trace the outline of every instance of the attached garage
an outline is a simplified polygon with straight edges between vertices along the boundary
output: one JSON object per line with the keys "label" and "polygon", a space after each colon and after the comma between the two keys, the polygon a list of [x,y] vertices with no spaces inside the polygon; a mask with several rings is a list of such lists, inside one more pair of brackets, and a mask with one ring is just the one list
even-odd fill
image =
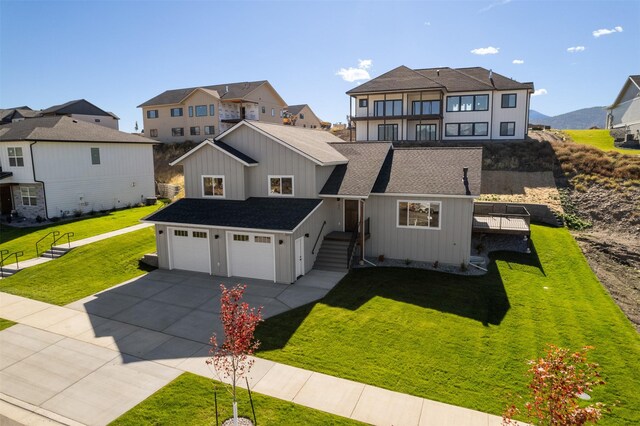
{"label": "attached garage", "polygon": [[208,273],[211,274],[211,261],[209,239],[209,233],[207,230],[190,228],[168,228],[169,239],[170,269],[176,269]]}
{"label": "attached garage", "polygon": [[275,240],[273,234],[258,234],[239,231],[230,232],[227,232],[227,248],[228,270],[230,276],[244,277],[276,281],[275,270],[275,249],[274,251]]}

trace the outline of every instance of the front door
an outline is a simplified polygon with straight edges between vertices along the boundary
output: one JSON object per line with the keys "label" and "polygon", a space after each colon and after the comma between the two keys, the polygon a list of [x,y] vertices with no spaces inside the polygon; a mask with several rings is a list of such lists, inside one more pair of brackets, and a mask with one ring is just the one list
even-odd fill
{"label": "front door", "polygon": [[12,207],[12,200],[10,186],[8,185],[0,185],[0,214],[7,215],[11,213]]}
{"label": "front door", "polygon": [[295,240],[295,274],[296,278],[300,277],[300,276],[304,275],[304,236]]}
{"label": "front door", "polygon": [[246,107],[242,106],[244,107],[241,107],[241,118],[244,119],[245,119],[246,113]]}
{"label": "front door", "polygon": [[344,232],[357,232],[358,226],[358,200],[344,200],[344,209],[345,213],[344,224]]}

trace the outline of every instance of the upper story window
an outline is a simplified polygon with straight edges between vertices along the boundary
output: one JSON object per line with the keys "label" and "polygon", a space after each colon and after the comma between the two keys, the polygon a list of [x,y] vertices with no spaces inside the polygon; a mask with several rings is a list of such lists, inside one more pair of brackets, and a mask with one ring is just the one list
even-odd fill
{"label": "upper story window", "polygon": [[517,104],[517,94],[502,94],[501,103],[501,107],[504,108],[516,108]]}
{"label": "upper story window", "polygon": [[478,123],[447,123],[445,127],[445,136],[449,137],[453,137],[488,136],[488,122],[480,122]]}
{"label": "upper story window", "polygon": [[378,126],[378,141],[394,141],[398,140],[398,124],[382,124]]}
{"label": "upper story window", "polygon": [[465,95],[461,96],[447,96],[447,112],[481,111],[488,111],[488,95]]}
{"label": "upper story window", "polygon": [[170,113],[171,117],[179,117],[183,116],[183,108],[181,107],[177,108],[171,108]]}
{"label": "upper story window", "polygon": [[374,101],[374,116],[398,116],[402,115],[402,100],[387,100],[385,101]]}
{"label": "upper story window", "polygon": [[8,153],[9,166],[14,167],[24,167],[24,160],[22,147],[7,147]]}
{"label": "upper story window", "polygon": [[271,110],[271,116],[274,117],[275,117],[275,110],[273,107]]}
{"label": "upper story window", "polygon": [[441,203],[435,201],[399,200],[397,210],[398,214],[397,219],[397,227],[402,228],[421,228],[440,229],[440,219]]}
{"label": "upper story window", "polygon": [[158,118],[158,110],[148,110],[146,113],[147,118],[149,119],[153,119]]}
{"label": "upper story window", "polygon": [[207,116],[207,106],[205,105],[199,105],[195,106],[195,115],[198,117],[203,116]]}
{"label": "upper story window", "polygon": [[188,109],[188,113],[189,117],[193,117],[194,112],[193,107],[194,106],[189,106]]}
{"label": "upper story window", "polygon": [[433,100],[429,101],[412,101],[412,115],[425,115],[440,114],[441,108],[441,104],[439,100]]}
{"label": "upper story window", "polygon": [[268,194],[271,196],[294,196],[293,183],[293,176],[268,176]]}
{"label": "upper story window", "polygon": [[150,137],[158,137],[158,129],[150,129]]}
{"label": "upper story window", "polygon": [[213,135],[214,133],[214,126],[212,125],[210,126],[204,126],[204,134],[207,135]]}
{"label": "upper story window", "polygon": [[304,114],[302,113],[300,113],[300,119],[304,119]]}
{"label": "upper story window", "polygon": [[261,108],[261,113],[264,114],[266,113],[266,108],[267,107],[263,106]]}
{"label": "upper story window", "polygon": [[96,147],[92,147],[90,150],[91,154],[91,159],[92,165],[100,165],[100,149]]}
{"label": "upper story window", "polygon": [[225,197],[224,180],[224,176],[218,175],[211,176],[202,176],[203,194],[204,197],[216,197],[223,198]]}
{"label": "upper story window", "polygon": [[214,116],[215,114],[215,104],[210,104],[209,107],[209,114],[210,116]]}
{"label": "upper story window", "polygon": [[368,99],[359,99],[359,107],[363,108],[367,108],[368,106]]}
{"label": "upper story window", "polygon": [[172,128],[172,135],[173,137],[177,137],[184,136],[184,128]]}

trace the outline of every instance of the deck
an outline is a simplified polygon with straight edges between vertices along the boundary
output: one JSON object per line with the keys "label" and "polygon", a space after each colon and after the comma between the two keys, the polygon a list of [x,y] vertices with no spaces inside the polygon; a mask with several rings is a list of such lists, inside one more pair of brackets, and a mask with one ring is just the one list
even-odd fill
{"label": "deck", "polygon": [[487,203],[474,204],[474,210],[472,230],[478,233],[488,233],[518,235],[530,236],[530,215],[524,206],[516,205],[508,205],[501,208],[495,205]]}

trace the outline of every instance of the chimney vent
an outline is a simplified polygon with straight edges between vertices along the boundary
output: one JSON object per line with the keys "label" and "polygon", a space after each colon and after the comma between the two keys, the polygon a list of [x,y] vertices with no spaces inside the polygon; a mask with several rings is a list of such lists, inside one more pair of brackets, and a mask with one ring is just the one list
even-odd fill
{"label": "chimney vent", "polygon": [[440,76],[440,71],[438,68],[437,72],[437,76]]}
{"label": "chimney vent", "polygon": [[493,76],[491,68],[489,71],[489,79],[492,79],[492,74]]}
{"label": "chimney vent", "polygon": [[466,195],[471,195],[471,192],[469,186],[468,176],[468,172],[469,168],[467,167],[463,167],[463,183],[465,187],[465,191]]}
{"label": "chimney vent", "polygon": [[225,87],[225,93],[228,93],[229,91],[229,87],[227,84]]}

